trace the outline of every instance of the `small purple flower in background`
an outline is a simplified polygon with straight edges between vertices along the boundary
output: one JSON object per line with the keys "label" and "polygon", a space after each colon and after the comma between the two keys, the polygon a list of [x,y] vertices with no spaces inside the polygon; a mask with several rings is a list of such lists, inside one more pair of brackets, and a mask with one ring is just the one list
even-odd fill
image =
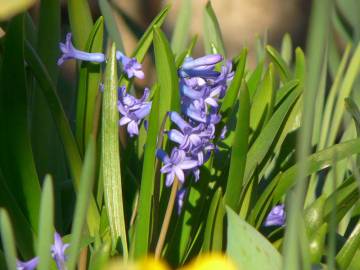
{"label": "small purple flower in background", "polygon": [[140,79],[143,79],[144,77],[144,73],[141,69],[142,67],[140,63],[135,59],[137,58],[130,58],[126,56],[122,53],[120,51],[116,51],[116,57],[118,61],[121,61],[123,69],[123,71],[127,74],[128,78],[136,77]]}
{"label": "small purple flower in background", "polygon": [[65,255],[65,251],[69,246],[69,244],[64,244],[60,235],[56,232],[55,231],[54,238],[54,243],[51,247],[51,255],[52,257],[55,261],[58,269],[61,270],[66,270],[66,266],[65,263],[67,259],[67,256]]}
{"label": "small purple flower in background", "polygon": [[138,135],[139,131],[138,127],[140,123],[150,112],[152,103],[146,101],[149,95],[149,89],[145,87],[142,98],[138,99],[127,93],[125,87],[119,88],[118,109],[121,115],[121,118],[119,122],[120,126],[124,126],[127,125],[127,130],[130,136]]}
{"label": "small purple flower in background", "polygon": [[161,169],[161,173],[166,174],[166,186],[171,186],[176,176],[181,183],[184,183],[185,179],[184,170],[190,170],[198,166],[198,161],[187,157],[185,151],[179,149],[174,147],[171,153],[170,158],[162,149],[158,149],[156,153],[157,157],[165,164]]}
{"label": "small purple flower in background", "polygon": [[271,226],[283,226],[285,223],[286,215],[285,211],[285,207],[282,203],[281,205],[278,205],[272,208],[265,221],[264,226],[268,227]]}
{"label": "small purple flower in background", "polygon": [[73,34],[69,33],[66,36],[66,42],[64,43],[60,43],[60,49],[62,53],[62,56],[58,59],[57,64],[59,65],[63,64],[63,62],[71,59],[75,59],[84,61],[95,62],[101,63],[105,61],[105,55],[102,53],[90,53],[82,51],[79,50],[74,47],[71,40]]}
{"label": "small purple flower in background", "polygon": [[17,260],[16,265],[16,269],[19,270],[32,270],[36,268],[38,264],[39,259],[37,258],[39,257],[35,257],[27,261],[22,262],[22,261]]}

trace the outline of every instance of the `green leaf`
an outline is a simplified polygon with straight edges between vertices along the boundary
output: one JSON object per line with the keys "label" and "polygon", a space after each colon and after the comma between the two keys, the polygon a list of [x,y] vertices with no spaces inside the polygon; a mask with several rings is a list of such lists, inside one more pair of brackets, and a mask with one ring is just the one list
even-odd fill
{"label": "green leaf", "polygon": [[[56,126],[60,137],[64,146],[65,152],[70,170],[71,177],[72,177],[75,190],[78,190],[82,165],[82,161],[79,152],[76,141],[72,133],[69,122],[67,118],[59,98],[56,92],[55,87],[47,71],[39,57],[36,54],[34,50],[29,43],[25,43],[25,58],[40,86],[46,99]],[[99,215],[96,204],[94,199],[91,199],[90,204],[90,212],[87,218],[90,233],[93,234],[98,231],[98,225]]]}
{"label": "green leaf", "polygon": [[49,251],[53,242],[54,224],[53,226],[54,218],[54,200],[52,179],[50,175],[47,175],[44,181],[42,194],[41,199],[40,211],[39,224],[39,236],[37,250],[37,254],[39,258],[39,263],[37,269],[42,270],[46,270],[50,268],[51,257],[49,255]]}
{"label": "green leaf", "polygon": [[341,269],[347,269],[348,266],[351,262],[357,250],[359,249],[360,245],[360,222],[358,222],[356,226],[353,230],[351,234],[348,238],[346,242],[336,256],[336,261],[340,268]]}
{"label": "green leaf", "polygon": [[134,236],[131,248],[134,258],[139,258],[146,255],[149,250],[151,218],[152,212],[152,200],[154,189],[155,169],[156,153],[157,137],[160,128],[159,111],[160,92],[157,88],[153,101],[149,119],[149,126],[148,135],[146,141],[146,146],[144,154],[144,158],[140,190],[138,209],[138,214],[136,219]]}
{"label": "green leaf", "polygon": [[[360,152],[360,139],[355,139],[349,141],[332,146],[316,153],[308,157],[306,162],[307,162],[308,171],[306,171],[306,176],[317,171],[325,168],[331,165],[334,161],[338,161]],[[298,168],[298,164],[296,164],[291,167],[282,173],[276,176],[280,178],[279,183],[276,189],[274,197],[274,201],[279,201],[286,191],[292,187],[295,183],[296,179],[296,175]]]}
{"label": "green leaf", "polygon": [[10,191],[11,191],[26,217],[30,222],[34,231],[38,231],[38,211],[40,203],[40,186],[33,158],[28,127],[27,91],[24,64],[23,29],[23,16],[19,15],[13,19],[10,23],[4,44],[3,65],[1,76],[0,99],[0,124],[1,128],[0,137],[0,162],[4,178]]}
{"label": "green leaf", "polygon": [[87,0],[70,0],[67,2],[70,25],[76,47],[80,50],[84,49],[90,33],[93,27],[93,23],[89,4]]}
{"label": "green leaf", "polygon": [[272,117],[264,127],[259,135],[249,150],[247,157],[247,161],[244,180],[245,180],[245,184],[247,183],[254,171],[256,166],[261,162],[268,152],[274,140],[289,112],[301,93],[301,88],[296,88],[286,99],[274,113]]}
{"label": "green leaf", "polygon": [[345,69],[350,56],[351,49],[351,45],[348,45],[346,48],[344,53],[333,83],[331,87],[326,101],[323,118],[320,137],[319,141],[318,150],[322,150],[327,145],[327,139],[329,135],[329,130],[333,114],[334,106],[336,99],[337,94],[338,96],[338,91],[340,91],[340,84],[343,78]]}
{"label": "green leaf", "polygon": [[276,49],[269,45],[267,45],[266,48],[266,50],[271,60],[274,64],[274,65],[278,70],[283,81],[288,81],[286,80],[290,79],[290,72],[289,68],[284,60]]}
{"label": "green leaf", "polygon": [[222,189],[218,188],[214,194],[212,198],[209,210],[205,227],[204,238],[202,246],[202,252],[209,252],[212,250],[212,246],[214,235],[213,235],[215,219],[216,219],[216,215],[218,211],[219,205],[222,195]]}
{"label": "green leaf", "polygon": [[299,80],[291,80],[287,82],[286,82],[281,88],[276,91],[276,96],[275,101],[276,99],[275,106],[276,107],[278,107],[281,102],[284,101],[286,96],[297,87],[298,87],[300,83]]}
{"label": "green leaf", "polygon": [[360,132],[360,111],[357,105],[354,100],[350,97],[349,97],[345,99],[345,104],[347,109],[350,113],[355,123],[355,125],[357,132],[358,136],[359,136]]}
{"label": "green leaf", "polygon": [[281,56],[283,60],[284,58],[285,63],[289,66],[291,64],[292,58],[293,48],[292,41],[291,37],[289,33],[286,33],[283,37],[281,47]]}
{"label": "green leaf", "polygon": [[314,233],[318,230],[323,223],[324,219],[324,207],[326,199],[326,197],[327,196],[323,195],[318,198],[312,202],[312,204],[307,207],[304,214],[304,219],[306,227],[306,228],[309,234],[310,235]]}
{"label": "green leaf", "polygon": [[243,220],[234,212],[229,208],[227,208],[228,225],[227,234],[227,242],[226,253],[236,264],[238,269],[253,269],[274,270],[281,269],[282,261],[281,256],[276,249],[272,246],[270,242],[251,226]]}
{"label": "green leaf", "polygon": [[271,116],[273,111],[275,94],[274,87],[274,76],[273,65],[270,63],[269,68],[265,74],[264,79],[261,83],[254,95],[253,100],[250,111],[250,127],[253,132],[253,137],[257,135],[257,133],[261,130],[262,126],[266,124],[268,120]]}
{"label": "green leaf", "polygon": [[225,48],[222,37],[218,21],[217,20],[215,13],[213,9],[210,1],[208,1],[204,10],[203,16],[204,20],[203,24],[204,30],[204,42],[205,50],[207,54],[219,53],[224,56],[226,55],[225,52]]}
{"label": "green leaf", "polygon": [[[78,88],[77,93],[76,120],[76,137],[81,154],[83,154],[90,135],[93,131],[96,99],[99,93],[99,85],[101,81],[101,65],[87,62],[82,62],[81,64]],[[86,45],[85,51],[90,52],[101,52],[103,49],[104,20],[101,16],[95,23]]]}
{"label": "green leaf", "polygon": [[248,90],[245,83],[244,86],[240,91],[239,102],[239,106],[238,111],[236,116],[237,120],[236,127],[234,132],[234,136],[231,147],[231,153],[229,173],[226,190],[224,197],[225,203],[236,212],[238,212],[240,208],[239,201],[240,203],[240,195],[242,190],[242,186],[247,156],[248,146],[249,129],[250,107],[250,100]]}
{"label": "green leaf", "polygon": [[252,100],[255,93],[261,80],[264,67],[264,60],[261,60],[257,65],[255,69],[251,74],[247,80],[247,83],[251,100]]}
{"label": "green leaf", "polygon": [[9,1],[5,0],[1,0],[0,3],[1,7],[0,14],[0,20],[6,20],[17,14],[27,10],[30,7],[34,4],[35,4],[36,0],[15,0]]}
{"label": "green leaf", "polygon": [[155,27],[154,30],[154,41],[155,61],[156,71],[158,78],[159,87],[160,95],[159,114],[159,118],[162,119],[168,111],[180,111],[180,99],[178,81],[177,71],[174,57],[171,51],[170,46],[163,32],[159,28]]}
{"label": "green leaf", "polygon": [[116,49],[115,44],[112,44],[108,57],[108,61],[106,67],[104,89],[102,109],[101,157],[101,170],[103,179],[105,204],[108,215],[112,240],[112,249],[116,248],[119,236],[121,238],[123,253],[123,255],[126,259],[128,255],[127,246],[127,239],[124,216],[120,162],[120,158],[118,128],[119,115],[117,107],[117,101],[118,97],[117,88],[117,84],[118,80],[117,75]]}
{"label": "green leaf", "polygon": [[312,238],[309,243],[309,251],[311,258],[311,263],[313,264],[320,263],[322,255],[323,256],[326,237],[327,229],[328,229],[328,225],[329,224],[325,223],[320,226],[320,228],[313,234]]}
{"label": "green leaf", "polygon": [[12,227],[16,236],[16,246],[20,253],[24,258],[29,258],[34,256],[34,250],[33,246],[34,242],[34,232],[32,227],[25,215],[20,208],[18,203],[7,187],[5,182],[0,172],[0,205],[6,209],[12,221]]}
{"label": "green leaf", "polygon": [[353,87],[355,81],[358,76],[360,69],[360,43],[356,49],[352,58],[349,64],[349,66],[346,72],[341,86],[339,90],[339,94],[334,108],[333,117],[329,130],[328,140],[327,141],[327,145],[332,145],[335,140],[338,131],[340,127],[341,122],[345,108],[345,101],[344,103],[345,98],[349,96]]}
{"label": "green leaf", "polygon": [[237,63],[235,72],[234,77],[226,92],[225,96],[221,105],[220,112],[221,116],[227,113],[229,113],[229,111],[234,105],[239,93],[241,84],[243,79],[246,62],[247,56],[247,50],[245,47],[240,54],[239,59]]}
{"label": "green leaf", "polygon": [[0,230],[3,248],[4,250],[7,267],[8,270],[15,270],[17,269],[16,264],[16,253],[15,242],[11,224],[9,217],[5,209],[0,209]]}
{"label": "green leaf", "polygon": [[83,232],[90,199],[92,194],[93,186],[95,178],[96,160],[96,144],[94,138],[90,136],[85,156],[84,163],[81,175],[79,190],[77,197],[74,214],[71,236],[70,249],[69,253],[68,266],[69,270],[75,269],[79,253],[82,236]]}
{"label": "green leaf", "polygon": [[122,51],[123,52],[124,52],[124,48],[122,38],[119,30],[117,27],[118,23],[115,18],[113,10],[108,0],[99,0],[99,6],[102,14],[105,20],[105,22],[106,28],[111,38],[115,43],[117,49]]}
{"label": "green leaf", "polygon": [[186,45],[188,41],[189,29],[191,20],[192,10],[191,6],[193,1],[189,0],[183,0],[181,4],[180,11],[178,12],[178,16],[176,21],[172,38],[171,43],[171,48],[175,55],[178,55],[186,49]]}

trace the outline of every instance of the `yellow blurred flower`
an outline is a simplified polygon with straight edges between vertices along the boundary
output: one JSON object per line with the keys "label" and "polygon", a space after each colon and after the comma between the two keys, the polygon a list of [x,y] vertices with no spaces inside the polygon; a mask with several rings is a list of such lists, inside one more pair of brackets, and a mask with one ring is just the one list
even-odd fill
{"label": "yellow blurred flower", "polygon": [[209,254],[201,255],[184,267],[179,270],[237,270],[235,266],[230,259],[226,256],[222,254],[218,253],[211,253]]}
{"label": "yellow blurred flower", "polygon": [[146,257],[136,262],[130,262],[126,263],[119,259],[112,260],[108,265],[107,264],[106,270],[170,270],[167,265],[167,264],[160,260],[158,260],[152,257]]}

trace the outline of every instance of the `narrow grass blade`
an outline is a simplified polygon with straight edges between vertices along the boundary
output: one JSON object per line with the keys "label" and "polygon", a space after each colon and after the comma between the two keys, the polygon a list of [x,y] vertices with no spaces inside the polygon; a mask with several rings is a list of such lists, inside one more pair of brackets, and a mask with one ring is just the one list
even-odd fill
{"label": "narrow grass blade", "polygon": [[240,200],[240,196],[243,186],[242,186],[247,156],[248,148],[248,138],[250,130],[249,128],[250,110],[250,100],[248,90],[245,83],[244,86],[240,91],[239,102],[239,106],[236,118],[237,118],[236,129],[235,127],[233,142],[232,141],[230,164],[229,173],[226,190],[224,197],[225,204],[232,208],[236,212],[238,212],[240,208],[239,202]]}
{"label": "narrow grass blade", "polygon": [[108,0],[99,0],[99,6],[102,14],[105,20],[105,22],[106,28],[111,38],[115,43],[117,49],[122,51],[123,52],[124,52],[124,48],[122,38],[119,29],[117,28],[117,24],[118,24],[114,16],[114,14],[111,5]]}
{"label": "narrow grass blade", "polygon": [[40,211],[39,224],[39,234],[37,250],[37,256],[39,256],[39,263],[37,269],[40,270],[46,270],[50,268],[51,256],[49,256],[49,252],[53,241],[54,229],[54,200],[52,178],[50,175],[47,175],[44,181],[41,199]]}
{"label": "narrow grass blade", "polygon": [[112,44],[108,57],[108,61],[106,66],[104,90],[103,98],[102,115],[101,152],[101,168],[104,185],[104,197],[109,220],[112,242],[112,248],[115,249],[119,238],[121,238],[124,259],[127,259],[128,255],[127,246],[127,237],[125,225],[121,177],[120,162],[119,139],[118,133],[119,125],[119,115],[117,107],[117,101],[118,97],[117,88],[117,84],[118,80],[117,75],[116,49],[115,44]]}
{"label": "narrow grass blade", "polygon": [[191,23],[192,10],[191,6],[193,1],[189,0],[183,0],[181,3],[181,7],[176,21],[174,30],[171,42],[171,48],[175,55],[178,55],[186,49],[186,47],[188,40],[190,23]]}
{"label": "narrow grass blade", "polygon": [[210,1],[208,1],[204,10],[203,15],[204,38],[204,43],[206,54],[219,53],[224,56],[226,55],[225,52],[225,48],[223,40],[221,33],[220,27]]}
{"label": "narrow grass blade", "polygon": [[149,249],[151,222],[152,199],[153,195],[155,172],[156,148],[157,140],[157,136],[159,132],[160,124],[158,114],[159,116],[159,105],[160,95],[159,90],[156,90],[154,98],[152,102],[152,106],[149,119],[149,128],[146,143],[143,166],[139,199],[138,214],[136,219],[134,237],[131,249],[134,257],[137,258],[144,256],[148,253]]}
{"label": "narrow grass blade", "polygon": [[68,269],[70,270],[75,269],[79,253],[82,236],[84,231],[84,227],[90,199],[92,194],[93,186],[95,178],[96,160],[96,144],[94,138],[90,135],[88,145],[86,151],[80,182],[79,191],[77,195],[77,199],[75,207],[72,229],[69,255],[68,264]]}
{"label": "narrow grass blade", "polygon": [[93,23],[89,4],[87,0],[70,0],[67,2],[70,25],[74,39],[75,46],[82,51],[84,49],[90,33],[93,26]]}
{"label": "narrow grass blade", "polygon": [[[99,92],[99,87],[101,80],[101,65],[87,62],[82,62],[81,64],[77,94],[76,117],[76,129],[75,133],[80,153],[83,155],[87,141],[88,142],[90,134],[93,130],[96,97]],[[104,22],[103,17],[100,17],[95,23],[87,41],[85,51],[90,52],[103,52]]]}
{"label": "narrow grass blade", "polygon": [[247,80],[247,83],[251,100],[252,100],[258,86],[261,80],[264,68],[264,62],[262,59],[257,65],[255,69],[251,74]]}
{"label": "narrow grass blade", "polygon": [[0,137],[0,162],[4,178],[8,186],[22,210],[31,224],[36,233],[38,229],[38,211],[40,203],[40,186],[33,158],[28,127],[27,89],[24,65],[23,22],[23,15],[19,15],[10,22],[4,43],[3,66],[6,67],[1,70],[0,105],[0,124],[1,128]]}
{"label": "narrow grass blade", "polygon": [[16,264],[16,252],[15,241],[14,237],[11,223],[8,215],[5,209],[0,209],[0,230],[2,241],[7,267],[8,270],[15,270],[17,269]]}

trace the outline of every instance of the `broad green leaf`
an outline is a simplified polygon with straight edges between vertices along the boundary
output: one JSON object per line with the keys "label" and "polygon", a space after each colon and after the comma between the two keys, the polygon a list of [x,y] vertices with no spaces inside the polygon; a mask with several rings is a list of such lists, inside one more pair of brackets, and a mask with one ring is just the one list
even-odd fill
{"label": "broad green leaf", "polygon": [[89,4],[87,0],[69,0],[67,3],[69,19],[75,45],[78,49],[82,50],[84,49],[90,33],[93,26],[93,23]]}
{"label": "broad green leaf", "polygon": [[[87,62],[81,62],[79,80],[77,92],[76,119],[76,137],[80,152],[83,154],[90,135],[93,130],[96,98],[99,93],[99,87],[101,80],[101,65]],[[87,41],[85,51],[90,52],[101,52],[103,48],[103,41],[104,21],[102,16],[95,23]]]}
{"label": "broad green leaf", "polygon": [[240,208],[239,201],[240,203],[240,196],[242,189],[243,177],[244,177],[248,148],[249,127],[250,111],[250,100],[248,90],[245,83],[241,90],[240,90],[238,110],[236,117],[237,121],[233,139],[231,147],[231,153],[229,173],[227,183],[226,191],[224,196],[225,204],[232,208],[236,212],[238,212]]}
{"label": "broad green leaf", "polygon": [[70,270],[75,269],[76,264],[79,253],[82,236],[84,229],[85,222],[89,204],[93,188],[95,177],[96,155],[96,146],[95,139],[91,136],[90,136],[85,156],[84,163],[82,170],[79,189],[77,196],[73,221],[71,236],[70,248],[68,262],[68,269]]}
{"label": "broad green leaf", "polygon": [[117,26],[118,24],[114,16],[114,13],[112,8],[111,5],[108,0],[100,0],[98,1],[100,9],[105,21],[106,28],[111,38],[115,43],[117,49],[122,51],[123,52],[124,52],[124,48],[122,38],[119,30]]}
{"label": "broad green leaf", "polygon": [[214,252],[222,252],[224,249],[223,242],[224,244],[224,225],[228,224],[225,222],[224,217],[225,219],[226,210],[223,198],[221,197],[219,201],[219,203],[215,218],[214,219],[214,225],[212,234],[212,238],[211,251]]}
{"label": "broad green leaf", "polygon": [[144,156],[140,191],[138,209],[138,214],[136,220],[134,237],[131,248],[133,257],[138,258],[144,256],[148,253],[149,249],[151,223],[152,207],[152,202],[154,186],[156,153],[157,137],[160,127],[159,112],[160,92],[157,88],[153,101],[149,119],[149,127]]}
{"label": "broad green leaf", "polygon": [[207,54],[219,53],[224,56],[226,55],[225,52],[225,48],[222,37],[220,27],[210,1],[208,1],[205,8],[203,12],[203,16],[204,38],[204,42],[205,50]]}
{"label": "broad green leaf", "polygon": [[266,48],[266,50],[271,60],[274,64],[274,65],[278,70],[283,81],[288,81],[286,80],[290,79],[290,72],[289,68],[284,60],[276,49],[269,45],[267,45]]}
{"label": "broad green leaf", "polygon": [[357,250],[359,249],[360,245],[360,222],[358,222],[356,226],[341,249],[336,256],[336,261],[340,268],[343,269],[347,269],[348,266],[351,262]]}
{"label": "broad green leaf", "polygon": [[243,220],[234,212],[229,208],[227,208],[228,227],[227,232],[227,242],[226,253],[236,264],[238,269],[253,269],[274,270],[281,269],[282,261],[282,257],[266,238],[264,237],[250,225]]}
{"label": "broad green leaf", "polygon": [[292,41],[291,37],[289,33],[287,33],[283,36],[282,40],[281,49],[281,56],[283,60],[284,58],[285,63],[289,66],[290,65],[292,60],[293,48]]}
{"label": "broad green leaf", "polygon": [[[72,133],[69,122],[67,118],[59,98],[56,92],[55,87],[47,71],[42,62],[29,43],[25,43],[25,57],[46,99],[56,126],[60,137],[64,146],[65,152],[67,159],[75,190],[78,190],[80,179],[80,175],[82,166],[82,162],[75,138]],[[99,215],[96,204],[94,199],[92,198],[90,202],[90,212],[87,218],[90,233],[93,235],[98,229],[98,225]]]}
{"label": "broad green leaf", "polygon": [[322,224],[323,224],[324,218],[324,207],[326,199],[326,197],[327,196],[323,195],[318,198],[311,203],[306,209],[304,215],[304,219],[306,227],[308,234],[312,234],[319,229]]}
{"label": "broad green leaf", "polygon": [[7,267],[8,270],[15,270],[17,269],[16,264],[16,252],[15,241],[11,224],[10,219],[5,209],[0,209],[0,233],[2,241],[2,245],[4,250]]}
{"label": "broad green leaf", "polygon": [[0,7],[1,5],[0,14],[0,20],[6,20],[17,14],[27,10],[30,7],[34,4],[35,4],[36,0],[14,0],[10,1],[6,0],[0,0]]}
{"label": "broad green leaf", "polygon": [[277,106],[284,100],[287,95],[297,87],[298,87],[300,83],[299,80],[291,80],[287,82],[281,87],[281,88],[276,91],[276,96],[275,101],[276,99],[275,106],[275,107],[279,107]]}
{"label": "broad green leaf", "polygon": [[49,255],[49,251],[53,242],[54,228],[54,199],[52,179],[50,175],[47,175],[44,181],[41,199],[40,211],[39,222],[39,235],[37,249],[37,254],[39,257],[39,263],[37,269],[42,270],[46,270],[50,268],[51,257]]}
{"label": "broad green leaf", "polygon": [[221,115],[223,115],[227,113],[229,113],[229,111],[234,105],[240,90],[240,87],[243,79],[247,56],[247,50],[248,49],[244,48],[241,53],[239,57],[239,61],[237,63],[235,72],[234,77],[226,92],[225,96],[221,105],[220,111]]}
{"label": "broad green leaf", "polygon": [[322,255],[323,256],[326,237],[327,229],[328,229],[328,225],[329,224],[325,223],[320,226],[320,227],[313,235],[309,243],[309,251],[311,258],[311,263],[313,264],[320,263]]}
{"label": "broad green leaf", "polygon": [[196,34],[192,39],[190,43],[186,49],[186,50],[182,52],[182,53],[177,56],[175,61],[176,63],[176,67],[179,69],[186,57],[191,56],[193,50],[195,46],[198,39],[198,37]]}
{"label": "broad green leaf", "polygon": [[166,113],[171,110],[176,111],[180,111],[180,97],[179,92],[177,71],[175,63],[174,57],[171,51],[170,46],[163,32],[159,28],[155,27],[154,30],[154,40],[155,62],[156,70],[158,79],[160,96],[159,111],[159,119],[162,120]]}
{"label": "broad green leaf", "polygon": [[222,196],[222,192],[221,188],[218,188],[214,194],[212,198],[209,210],[205,227],[204,238],[202,246],[202,252],[210,252],[212,249],[214,225],[216,216],[219,206],[220,201]]}
{"label": "broad green leaf", "polygon": [[171,48],[175,55],[178,55],[185,50],[187,42],[188,42],[189,30],[191,19],[192,14],[191,13],[192,9],[191,4],[192,6],[192,1],[190,0],[183,0],[181,3],[181,7],[176,21],[172,38],[171,43]]}
{"label": "broad green leaf", "polygon": [[[306,171],[306,176],[317,171],[325,168],[331,165],[334,161],[338,161],[351,156],[360,152],[360,139],[355,139],[329,147],[312,155],[307,158],[307,163],[308,171]],[[278,186],[276,188],[274,199],[275,202],[280,200],[280,198],[284,195],[286,191],[294,185],[296,180],[296,175],[298,168],[298,164],[296,164],[277,176],[280,178]]]}
{"label": "broad green leaf", "polygon": [[108,263],[108,259],[110,254],[110,245],[107,243],[103,243],[101,246],[97,247],[91,255],[89,265],[89,270],[100,270],[104,269],[105,265]]}
{"label": "broad green leaf", "polygon": [[124,259],[128,257],[127,235],[125,226],[122,188],[120,164],[119,137],[118,135],[119,131],[119,115],[117,107],[117,101],[118,97],[117,86],[118,81],[117,74],[116,48],[114,43],[113,43],[109,52],[107,65],[106,66],[104,89],[102,108],[101,152],[101,170],[103,179],[105,204],[109,220],[112,242],[112,248],[115,249],[119,238],[121,238]]}
{"label": "broad green leaf", "polygon": [[305,73],[306,65],[305,56],[303,50],[299,47],[297,47],[295,51],[295,64],[294,77],[299,80],[300,84],[303,85],[304,85],[305,77]]}
{"label": "broad green leaf", "polygon": [[1,128],[0,137],[0,162],[4,178],[9,189],[16,199],[23,212],[32,225],[32,228],[36,233],[38,229],[38,214],[40,202],[40,186],[33,158],[28,127],[28,118],[26,76],[24,66],[23,22],[23,15],[19,15],[10,22],[4,45],[3,65],[7,68],[1,69],[0,106],[0,124]]}

